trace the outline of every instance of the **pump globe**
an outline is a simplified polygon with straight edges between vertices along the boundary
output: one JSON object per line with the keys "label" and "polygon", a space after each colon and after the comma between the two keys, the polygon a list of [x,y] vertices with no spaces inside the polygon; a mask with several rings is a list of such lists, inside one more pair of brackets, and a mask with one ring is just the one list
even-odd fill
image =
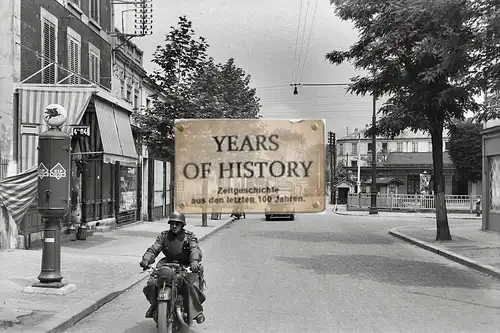
{"label": "pump globe", "polygon": [[63,125],[66,121],[67,119],[67,113],[66,109],[62,106],[58,104],[49,104],[45,109],[44,120],[47,124],[48,125],[52,127],[59,127]]}

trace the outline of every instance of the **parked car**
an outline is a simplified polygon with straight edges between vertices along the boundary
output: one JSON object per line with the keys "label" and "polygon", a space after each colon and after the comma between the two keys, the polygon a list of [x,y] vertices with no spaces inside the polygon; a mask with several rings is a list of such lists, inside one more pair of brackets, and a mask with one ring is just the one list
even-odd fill
{"label": "parked car", "polygon": [[[273,195],[273,202],[270,203],[266,209],[265,215],[266,221],[270,221],[273,218],[287,218],[293,221],[295,218],[295,211],[293,203],[288,204],[278,203],[274,202],[275,195]],[[279,195],[290,195],[290,191],[286,191],[280,190]]]}

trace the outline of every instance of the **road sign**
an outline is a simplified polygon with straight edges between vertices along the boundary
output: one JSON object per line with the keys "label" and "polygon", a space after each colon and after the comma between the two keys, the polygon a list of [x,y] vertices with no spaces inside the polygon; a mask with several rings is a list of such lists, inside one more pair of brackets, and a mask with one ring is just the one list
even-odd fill
{"label": "road sign", "polygon": [[325,208],[325,126],[323,120],[305,120],[301,121],[249,119],[188,119],[175,121],[175,145],[176,209],[184,213],[194,213],[209,212],[229,214],[235,211],[250,213],[264,213],[270,209],[282,212],[292,207],[295,212],[322,212]]}

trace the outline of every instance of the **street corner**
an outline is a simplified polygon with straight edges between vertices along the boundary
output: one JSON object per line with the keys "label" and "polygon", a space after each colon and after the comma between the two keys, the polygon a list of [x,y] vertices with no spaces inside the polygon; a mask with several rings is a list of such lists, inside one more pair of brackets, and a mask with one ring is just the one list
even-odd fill
{"label": "street corner", "polygon": [[[449,249],[447,247],[443,242],[441,246],[433,243],[438,241],[432,241],[428,239],[431,233],[435,234],[435,230],[428,228],[420,228],[413,226],[405,226],[401,227],[393,228],[388,231],[390,235],[416,246],[444,257],[450,260],[488,275],[500,279],[500,268],[495,267],[484,263],[467,256],[460,254]],[[468,241],[465,239],[457,236],[453,237],[459,241]],[[427,237],[423,237],[424,233]]]}
{"label": "street corner", "polygon": [[[216,225],[210,230],[205,231],[202,235],[199,236],[199,240],[200,242],[205,240],[219,231],[225,228],[228,228],[232,226],[235,221],[239,220],[233,217],[231,218],[226,220]],[[207,227],[198,226],[198,228],[205,228]]]}
{"label": "street corner", "polygon": [[430,231],[422,228],[417,228],[414,226],[402,226],[398,227],[389,229],[389,234],[392,236],[400,239],[415,245],[422,247],[437,253],[437,247],[433,246],[429,243],[423,240],[419,239],[417,235],[409,236],[412,234],[418,233],[418,232],[422,233]]}
{"label": "street corner", "polygon": [[334,208],[333,207],[332,212],[338,215],[345,216],[364,216],[368,214],[355,213],[352,213],[345,211],[334,210],[336,209]]}

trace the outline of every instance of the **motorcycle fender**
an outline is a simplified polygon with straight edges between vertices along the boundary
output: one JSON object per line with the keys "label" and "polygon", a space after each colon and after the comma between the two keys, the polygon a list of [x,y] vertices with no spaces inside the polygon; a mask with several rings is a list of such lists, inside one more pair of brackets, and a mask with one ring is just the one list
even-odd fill
{"label": "motorcycle fender", "polygon": [[162,288],[159,290],[157,299],[160,301],[166,301],[171,299],[172,293],[172,289],[169,287],[164,287],[166,288]]}

